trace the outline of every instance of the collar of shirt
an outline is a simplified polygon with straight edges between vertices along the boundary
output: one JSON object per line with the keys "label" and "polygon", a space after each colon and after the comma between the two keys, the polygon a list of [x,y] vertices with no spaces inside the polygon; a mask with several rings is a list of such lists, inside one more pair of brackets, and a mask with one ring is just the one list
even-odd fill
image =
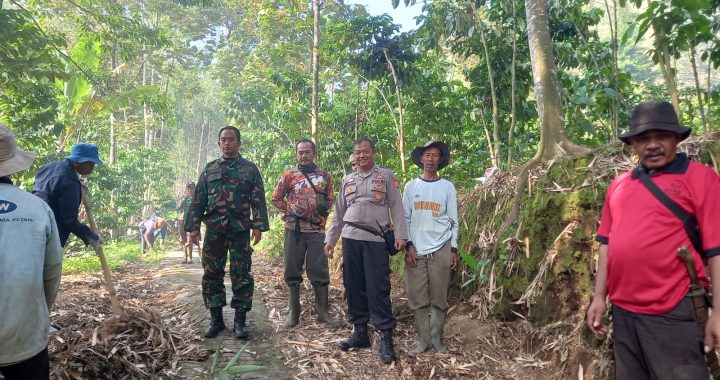
{"label": "collar of shirt", "polygon": [[[667,165],[657,170],[649,176],[658,175],[662,173],[673,174],[684,174],[687,170],[689,166],[690,161],[686,153],[678,153],[675,158]],[[638,179],[640,175],[641,171],[647,171],[647,168],[641,164],[637,168],[633,169],[631,177],[633,179]]]}
{"label": "collar of shirt", "polygon": [[68,173],[72,176],[72,178],[78,181],[80,181],[81,176],[80,175],[75,168],[72,163],[69,159],[64,159],[65,163],[67,172]]}
{"label": "collar of shirt", "polygon": [[363,173],[358,170],[355,171],[354,174],[359,177],[364,179],[371,175],[371,174],[379,172],[380,167],[376,164],[375,164],[372,169],[368,172],[367,173]]}
{"label": "collar of shirt", "polygon": [[229,158],[221,157],[220,162],[221,163],[225,163],[229,166],[234,166],[239,163],[241,162],[241,156],[236,156],[238,157]]}

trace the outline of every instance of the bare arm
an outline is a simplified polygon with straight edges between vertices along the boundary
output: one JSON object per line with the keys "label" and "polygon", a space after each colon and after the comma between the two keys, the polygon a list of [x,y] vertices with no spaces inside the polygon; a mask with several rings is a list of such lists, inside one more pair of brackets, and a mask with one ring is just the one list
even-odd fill
{"label": "bare arm", "polygon": [[601,244],[599,250],[598,265],[596,277],[596,282],[591,303],[587,313],[587,318],[586,322],[591,331],[597,335],[603,335],[607,333],[608,329],[604,322],[605,315],[607,311],[606,301],[607,293],[606,281],[607,279],[607,264],[608,244]]}
{"label": "bare arm", "polygon": [[715,290],[720,288],[720,256],[713,256],[708,259],[708,264],[713,296],[713,310],[717,312],[712,313],[706,325],[705,334],[705,351],[708,352],[711,347],[716,347],[720,342],[720,294],[716,293]]}

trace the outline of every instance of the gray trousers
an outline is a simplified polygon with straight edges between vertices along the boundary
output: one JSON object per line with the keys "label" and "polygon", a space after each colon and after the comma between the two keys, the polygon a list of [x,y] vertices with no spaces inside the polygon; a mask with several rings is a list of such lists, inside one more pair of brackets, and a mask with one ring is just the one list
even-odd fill
{"label": "gray trousers", "polygon": [[329,286],[329,279],[328,260],[324,252],[324,244],[325,234],[321,232],[316,233],[310,232],[301,232],[297,238],[294,231],[287,229],[285,230],[284,251],[284,278],[287,285],[292,287],[301,284],[303,280],[302,273],[305,265],[308,279],[314,287]]}
{"label": "gray trousers", "polygon": [[704,357],[703,333],[697,323],[691,297],[684,297],[676,307],[666,313],[658,315],[644,315],[631,312],[616,306],[612,306],[615,370],[617,380],[631,379],[638,380],[708,380],[709,372]]}
{"label": "gray trousers", "polygon": [[433,306],[441,310],[447,310],[449,306],[447,298],[448,288],[451,272],[451,260],[452,254],[450,241],[448,241],[438,250],[429,255],[416,256],[416,266],[413,268],[405,264],[405,276],[408,301],[408,305],[412,310],[416,310],[428,307]]}

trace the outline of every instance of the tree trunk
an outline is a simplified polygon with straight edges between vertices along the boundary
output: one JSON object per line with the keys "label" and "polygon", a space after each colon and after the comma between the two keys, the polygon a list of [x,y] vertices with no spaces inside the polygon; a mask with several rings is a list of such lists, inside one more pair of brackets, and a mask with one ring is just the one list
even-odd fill
{"label": "tree trunk", "polygon": [[618,33],[617,10],[617,4],[615,0],[613,0],[613,8],[611,12],[608,0],[605,0],[605,5],[607,13],[611,37],[612,70],[614,85],[616,93],[616,98],[612,100],[610,104],[611,128],[611,136],[617,139],[619,127],[619,95],[620,97],[619,78],[618,51]]}
{"label": "tree trunk", "polygon": [[703,127],[703,132],[708,132],[708,126],[705,114],[704,104],[701,91],[699,77],[696,62],[696,55],[695,46],[691,44],[690,51],[690,58],[694,76],[696,95],[697,96],[701,119]]}
{"label": "tree trunk", "polygon": [[[671,58],[666,44],[661,43],[664,37],[662,32],[653,20],[652,22],[652,26],[654,34],[654,40],[655,54],[658,59],[658,63],[665,81],[667,91],[679,120],[682,120],[678,94],[674,71],[670,60]],[[651,0],[647,0],[647,5],[651,6]]]}
{"label": "tree trunk", "polygon": [[[117,141],[116,134],[116,127],[117,117],[114,111],[111,111],[109,117],[110,131],[109,135],[110,145],[108,165],[112,167],[115,163],[117,158],[116,153],[117,149],[116,148]],[[113,215],[118,215],[118,210],[116,202],[116,190],[114,187],[110,192],[110,209]],[[111,50],[111,73],[119,66],[118,61],[118,54],[116,46],[113,46]],[[121,231],[118,224],[115,224],[110,231],[110,236],[111,240],[117,238]]]}
{"label": "tree trunk", "polygon": [[361,86],[361,79],[359,76],[357,79],[357,83],[356,106],[355,118],[354,133],[354,138],[356,141],[359,137],[360,115],[360,104],[361,96],[360,98]]}
{"label": "tree trunk", "polygon": [[[204,144],[203,144],[205,136],[205,125],[207,121],[204,116],[202,125],[201,123],[201,128],[200,139],[197,141],[198,147],[196,170],[197,175],[199,176],[202,168],[202,164],[206,161],[203,159],[202,153]],[[209,125],[208,128],[209,130]]]}
{"label": "tree trunk", "polygon": [[517,53],[517,24],[516,20],[517,6],[517,0],[512,0],[513,18],[512,41],[512,52],[511,75],[511,121],[508,138],[508,154],[507,167],[509,168],[512,163],[512,155],[513,149],[512,145],[513,141],[516,124],[516,69],[517,61],[516,63]]}
{"label": "tree trunk", "polygon": [[318,101],[319,79],[319,36],[320,30],[319,26],[320,20],[320,0],[312,0],[313,14],[313,36],[312,59],[312,88],[311,133],[311,140],[317,144],[318,119],[319,107]]}
{"label": "tree trunk", "polygon": [[401,167],[401,172],[406,173],[405,154],[404,129],[404,112],[402,96],[396,71],[394,66],[387,53],[387,49],[383,49],[383,52],[392,74],[398,105],[399,122],[397,126],[397,147],[400,153]]}
{"label": "tree trunk", "polygon": [[536,95],[541,135],[540,143],[535,158],[541,160],[548,160],[558,156],[580,154],[588,152],[588,148],[574,144],[566,137],[564,122],[562,115],[561,98],[554,57],[552,50],[545,0],[526,0],[526,14],[530,55]]}
{"label": "tree trunk", "polygon": [[471,2],[474,16],[477,21],[480,33],[481,43],[483,47],[490,89],[490,94],[492,106],[493,139],[492,145],[489,147],[495,152],[492,156],[496,157],[493,163],[494,166],[499,167],[500,163],[500,137],[499,132],[498,109],[494,79],[494,71],[492,67],[491,60],[485,36],[485,26],[480,14],[478,13],[474,3]]}

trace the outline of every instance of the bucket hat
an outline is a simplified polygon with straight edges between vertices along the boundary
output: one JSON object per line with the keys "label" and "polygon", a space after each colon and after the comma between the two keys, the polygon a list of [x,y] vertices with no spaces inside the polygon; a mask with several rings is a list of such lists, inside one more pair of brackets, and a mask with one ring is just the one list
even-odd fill
{"label": "bucket hat", "polygon": [[630,144],[630,137],[636,136],[650,130],[658,130],[674,132],[679,135],[681,141],[687,138],[691,132],[690,128],[680,125],[678,117],[672,104],[666,101],[652,101],[642,103],[636,106],[631,114],[629,130],[618,138],[626,144]]}
{"label": "bucket hat", "polygon": [[73,146],[70,154],[67,158],[78,163],[91,162],[102,165],[103,163],[99,157],[97,146],[95,144],[87,143],[78,143]]}
{"label": "bucket hat", "polygon": [[21,150],[17,146],[15,136],[11,130],[5,125],[0,123],[0,177],[8,176],[12,174],[26,170],[32,165],[36,157],[35,153]]}
{"label": "bucket hat", "polygon": [[414,148],[411,154],[411,158],[414,163],[423,170],[424,167],[421,161],[421,158],[425,150],[430,147],[435,147],[439,149],[442,155],[442,160],[438,166],[438,170],[439,170],[445,167],[449,164],[450,156],[450,151],[448,145],[441,141],[428,141],[424,146]]}

